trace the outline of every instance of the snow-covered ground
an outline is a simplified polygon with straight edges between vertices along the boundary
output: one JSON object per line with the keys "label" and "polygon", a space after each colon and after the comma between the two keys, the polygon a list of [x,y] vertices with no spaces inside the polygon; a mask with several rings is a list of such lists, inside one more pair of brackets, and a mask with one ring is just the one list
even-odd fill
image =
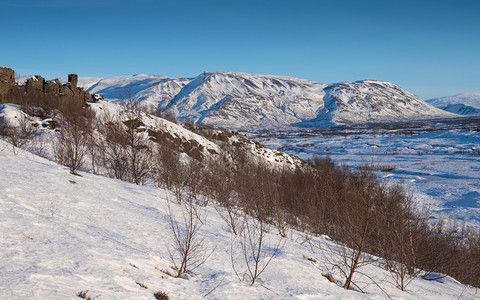
{"label": "snow-covered ground", "polygon": [[[231,234],[212,204],[198,209],[207,216],[200,233],[206,251],[214,251],[205,264],[183,278],[174,278],[161,271],[172,271],[167,248],[171,247],[168,211],[168,202],[178,221],[182,209],[169,192],[149,186],[140,186],[86,173],[77,176],[70,174],[67,168],[19,149],[13,152],[10,144],[0,140],[0,229],[0,299],[78,299],[77,293],[88,290],[87,296],[97,299],[154,299],[153,292],[164,291],[173,299],[315,299],[383,299],[389,297],[396,299],[474,299],[478,297],[476,289],[465,286],[448,277],[433,281],[416,278],[403,292],[396,288],[392,276],[377,261],[360,269],[377,283],[358,273],[354,279],[363,292],[345,289],[328,281],[320,272],[329,273],[331,254],[318,248],[335,250],[338,246],[323,237],[314,237],[307,243],[304,234],[292,231],[284,241],[285,245],[256,284],[240,281],[233,271],[231,264]],[[235,247],[234,256],[241,275],[245,269]],[[267,240],[278,241],[276,230],[272,228]],[[342,278],[333,273],[337,281]]]}
{"label": "snow-covered ground", "polygon": [[[305,131],[285,132],[277,134],[255,134],[250,136],[267,146],[294,154],[304,159],[310,159],[316,156],[330,156],[337,164],[345,164],[355,168],[364,164],[370,164],[388,169],[393,166],[393,170],[378,171],[379,176],[395,180],[402,180],[408,189],[412,191],[420,208],[429,210],[433,217],[450,217],[466,222],[471,225],[480,225],[480,133],[477,120],[472,120],[472,126],[455,126],[451,124],[436,125],[431,123],[426,123],[423,129],[420,125],[400,130],[370,129],[343,129],[327,131]],[[438,131],[434,128],[439,125]]]}

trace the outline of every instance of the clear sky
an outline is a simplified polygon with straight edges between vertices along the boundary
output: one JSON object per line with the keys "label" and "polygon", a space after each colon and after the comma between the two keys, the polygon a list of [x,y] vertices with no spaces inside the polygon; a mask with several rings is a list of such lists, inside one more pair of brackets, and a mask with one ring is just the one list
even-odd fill
{"label": "clear sky", "polygon": [[104,77],[142,73],[179,77],[193,77],[205,71],[231,71],[294,76],[325,83],[371,79],[390,81],[424,99],[466,92],[480,93],[480,0],[378,0],[372,1],[334,0],[170,0],[115,0],[0,0],[0,66],[12,67],[20,76],[39,74],[49,79],[65,77],[67,73],[77,73],[81,76]]}

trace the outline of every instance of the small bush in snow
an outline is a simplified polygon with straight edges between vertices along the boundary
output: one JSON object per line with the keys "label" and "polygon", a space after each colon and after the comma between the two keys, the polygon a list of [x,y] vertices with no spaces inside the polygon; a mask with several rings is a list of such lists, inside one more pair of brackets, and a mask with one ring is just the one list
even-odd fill
{"label": "small bush in snow", "polygon": [[154,294],[155,299],[160,300],[168,300],[169,298],[169,297],[165,292],[159,291],[155,293]]}
{"label": "small bush in snow", "polygon": [[84,290],[86,291],[81,291],[77,293],[77,296],[80,298],[88,300],[94,300],[99,296],[96,296],[92,298],[93,297],[86,295],[88,294],[88,290]]}

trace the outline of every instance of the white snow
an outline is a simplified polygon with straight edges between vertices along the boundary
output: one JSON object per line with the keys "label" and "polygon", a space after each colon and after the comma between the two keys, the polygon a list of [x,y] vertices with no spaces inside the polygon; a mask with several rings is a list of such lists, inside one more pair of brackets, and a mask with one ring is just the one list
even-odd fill
{"label": "white snow", "polygon": [[[317,247],[336,249],[336,245],[323,237],[313,237],[309,244],[301,233],[291,231],[280,253],[263,275],[260,283],[254,285],[239,280],[233,273],[230,261],[230,233],[212,205],[201,208],[207,215],[207,221],[201,231],[207,249],[215,249],[214,253],[206,263],[184,278],[173,278],[161,272],[171,267],[167,250],[169,235],[167,204],[175,198],[168,192],[150,186],[139,186],[86,173],[76,176],[70,174],[66,168],[18,149],[13,155],[10,145],[0,140],[0,208],[1,212],[0,259],[0,298],[5,299],[76,299],[77,292],[89,290],[87,295],[99,299],[153,299],[153,292],[164,291],[173,299],[200,299],[204,296],[209,299],[384,299],[387,294],[394,299],[474,299],[478,296],[475,289],[462,285],[448,277],[434,282],[416,278],[404,293],[394,287],[393,278],[376,262],[361,269],[381,285],[383,292],[366,277],[358,274],[358,283],[364,291],[346,290],[328,281],[320,272],[328,272],[327,254]],[[174,213],[178,216],[181,207],[171,202]],[[268,239],[279,239],[273,227]],[[147,289],[139,286],[137,282],[145,285]]]}
{"label": "white snow", "polygon": [[304,159],[311,159],[316,156],[329,156],[338,164],[345,164],[351,167],[356,168],[366,163],[381,166],[395,166],[395,170],[378,172],[378,176],[387,177],[391,180],[404,182],[407,188],[413,192],[419,208],[427,210],[435,218],[443,217],[455,219],[473,226],[480,226],[480,142],[480,134],[479,130],[438,128],[432,131],[434,125],[425,125],[425,129],[399,131],[356,129],[357,130],[338,129],[337,134],[316,133],[314,130],[310,131],[287,132],[274,134],[249,134],[252,138],[273,149],[279,149],[296,155]]}
{"label": "white snow", "polygon": [[[167,77],[159,75],[135,74],[137,75],[117,76],[118,77],[102,78],[95,82],[88,82],[89,88],[86,83],[84,86],[90,93],[100,94],[109,99],[123,99],[132,97],[142,90],[150,87],[168,78]],[[84,82],[84,80],[80,77],[78,82]]]}
{"label": "white snow", "polygon": [[478,108],[480,109],[480,93],[462,93],[460,94],[456,94],[451,96],[447,96],[435,98],[433,98],[425,101],[437,107],[447,106],[449,104],[463,104]]}
{"label": "white snow", "polygon": [[[174,137],[179,138],[184,141],[189,141],[194,140],[204,147],[204,152],[208,154],[208,150],[212,150],[218,153],[220,150],[216,144],[201,136],[186,129],[182,126],[161,118],[142,112],[141,114],[141,120],[146,127],[145,130],[151,129],[156,131],[161,130],[169,133]],[[122,105],[106,101],[98,101],[94,103],[89,103],[90,106],[100,120],[107,116],[121,116],[121,112],[125,109]]]}
{"label": "white snow", "polygon": [[127,86],[132,89],[136,100],[151,109],[166,109],[181,119],[186,119],[199,123],[234,128],[249,129],[253,127],[270,129],[292,125],[313,127],[337,124],[343,124],[383,120],[398,120],[431,117],[452,117],[457,115],[446,112],[426,103],[415,96],[388,82],[369,80],[339,83],[330,85],[292,77],[264,75],[230,72],[205,72],[192,79],[159,77],[141,75],[107,78],[90,87],[89,92],[102,94],[108,99],[118,99]]}
{"label": "white snow", "polygon": [[[363,267],[355,279],[362,290],[346,290],[328,281],[321,273],[331,272],[339,282],[342,276],[332,270],[330,253],[319,249],[339,249],[326,237],[307,237],[302,233],[291,230],[278,256],[255,285],[238,279],[231,266],[232,236],[213,203],[200,208],[208,217],[200,232],[205,239],[205,249],[215,251],[206,263],[183,278],[174,278],[161,271],[172,270],[167,249],[170,243],[167,208],[168,202],[179,220],[182,207],[176,204],[172,193],[150,186],[139,186],[82,172],[80,176],[71,175],[67,168],[21,150],[0,139],[0,299],[75,299],[78,292],[88,290],[88,295],[100,299],[153,299],[153,292],[164,291],[173,299],[283,299],[442,299],[478,299],[477,290],[463,285],[449,277],[432,281],[415,278],[404,293],[397,289],[390,273],[378,261]],[[172,105],[181,116],[187,117],[189,112],[206,123],[244,125],[285,124],[311,118],[315,124],[330,123],[331,119],[319,119],[338,110],[338,105],[348,105],[342,118],[362,121],[375,114],[375,88],[381,86],[397,100],[405,96],[403,91],[391,83],[370,80],[343,84],[345,88],[323,91],[328,85],[287,77],[224,72],[220,73],[206,73],[195,79],[170,79],[163,76],[143,74],[104,79],[94,78],[79,78],[79,85],[117,100],[130,88],[137,100],[154,107]],[[392,134],[374,131],[350,135],[320,135],[305,129],[297,132],[290,131],[279,137],[265,135],[257,138],[272,148],[280,148],[306,159],[316,155],[330,155],[337,163],[345,163],[354,167],[373,160],[376,165],[396,165],[396,169],[378,174],[396,180],[402,180],[414,191],[419,206],[430,209],[434,217],[453,216],[472,225],[480,225],[480,174],[480,132],[461,129]],[[184,140],[196,140],[206,149],[220,151],[216,144],[174,123],[143,113],[141,118],[147,129],[162,129]],[[112,102],[89,103],[99,116],[119,113],[122,107]],[[0,107],[3,116],[10,121],[21,118],[18,106],[7,104]],[[274,163],[278,159],[278,151],[252,145],[252,150]],[[446,115],[419,102],[428,116]],[[272,227],[267,239],[274,241],[280,239]],[[421,111],[399,105],[414,116]],[[394,108],[390,114],[379,113],[386,117],[395,116]],[[291,156],[283,156],[284,161],[294,161]],[[241,259],[234,257],[241,269]]]}
{"label": "white snow", "polygon": [[463,93],[454,95],[430,99],[425,101],[441,109],[451,112],[463,115],[480,115],[480,93]]}

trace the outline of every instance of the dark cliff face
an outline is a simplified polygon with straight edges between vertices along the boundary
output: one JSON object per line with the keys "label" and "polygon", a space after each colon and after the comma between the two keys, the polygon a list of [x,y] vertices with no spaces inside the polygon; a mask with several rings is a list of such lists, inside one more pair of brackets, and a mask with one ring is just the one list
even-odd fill
{"label": "dark cliff face", "polygon": [[58,79],[54,81],[46,81],[42,76],[38,75],[33,76],[27,79],[24,85],[17,84],[15,80],[15,73],[12,69],[4,67],[0,67],[0,103],[9,102],[20,104],[26,104],[34,106],[48,106],[52,108],[63,106],[74,106],[79,107],[83,106],[85,102],[91,100],[93,96],[82,88],[77,87],[78,79],[78,74],[68,74],[68,82],[62,85]]}
{"label": "dark cliff face", "polygon": [[9,68],[4,67],[0,67],[0,102],[4,101],[6,96],[10,93],[15,84],[15,75],[13,70]]}

